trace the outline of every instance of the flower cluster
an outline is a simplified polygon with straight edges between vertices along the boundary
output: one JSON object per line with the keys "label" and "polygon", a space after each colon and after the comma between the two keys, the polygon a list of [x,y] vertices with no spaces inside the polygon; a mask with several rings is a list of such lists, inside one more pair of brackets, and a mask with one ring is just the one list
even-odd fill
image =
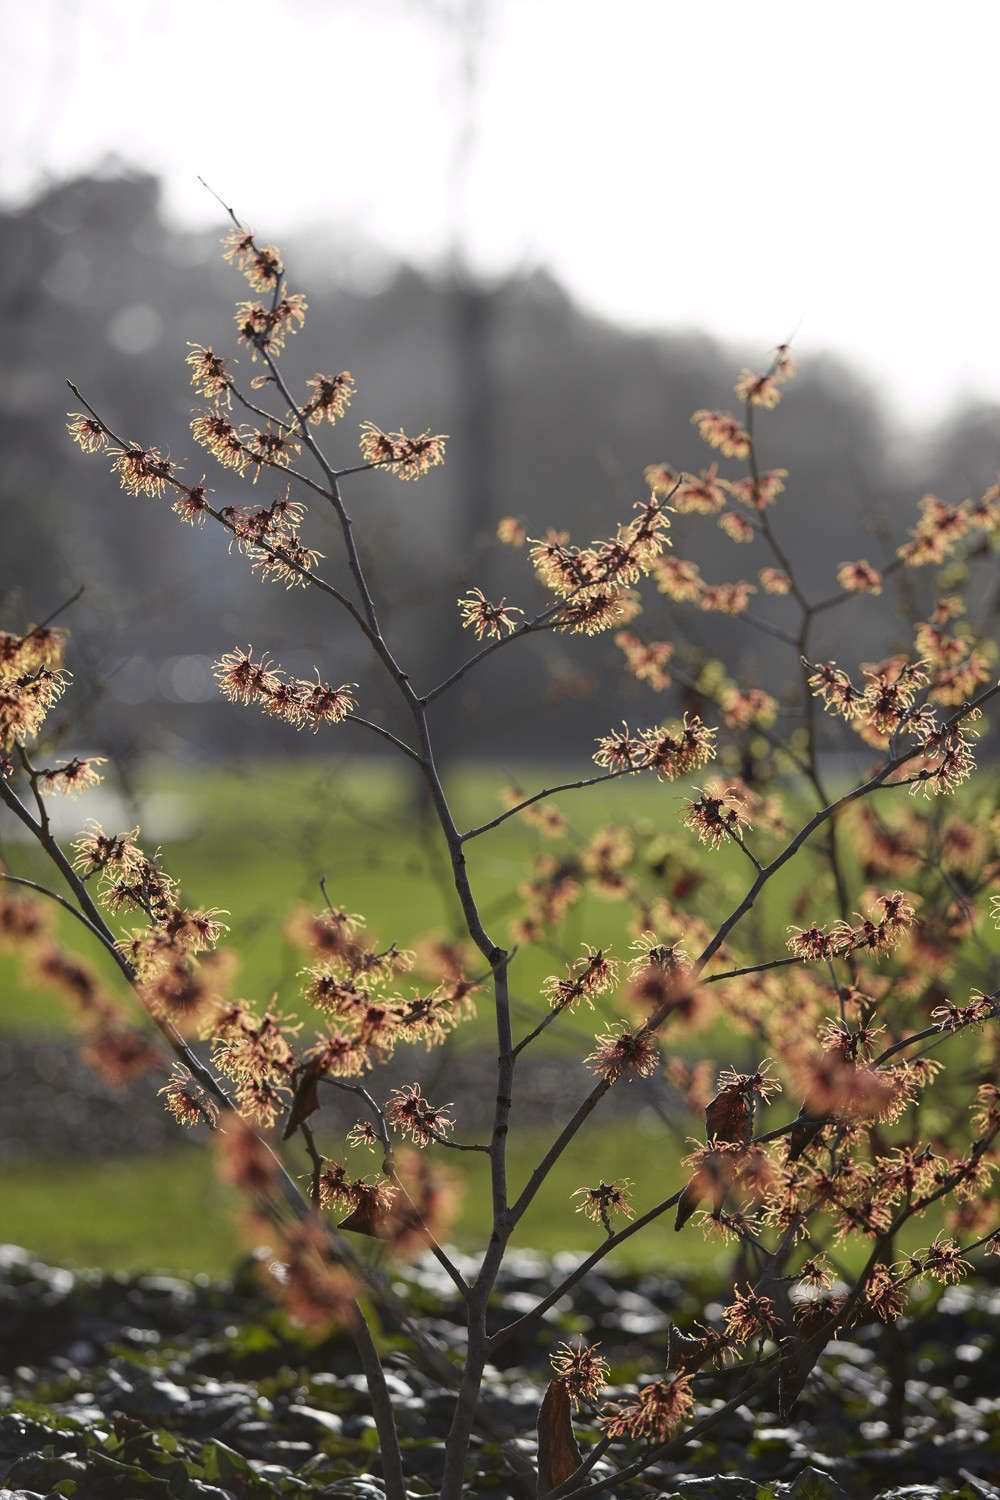
{"label": "flower cluster", "polygon": [[943,562],[965,534],[970,524],[970,516],[967,504],[951,505],[928,493],[919,502],[920,516],[916,526],[911,532],[911,540],[897,548],[897,554],[909,567],[920,567]]}
{"label": "flower cluster", "polygon": [[219,407],[230,407],[232,383],[226,360],[210,348],[197,344],[192,344],[185,361],[191,368],[191,382],[195,389],[203,398]]}
{"label": "flower cluster", "polygon": [[744,1292],[738,1292],[733,1302],[726,1308],[725,1316],[726,1332],[735,1342],[744,1343],[756,1337],[774,1337],[780,1329],[780,1320],[777,1307],[772,1298],[756,1294],[748,1283]]}
{"label": "flower cluster", "polygon": [[690,1377],[682,1375],[669,1380],[654,1381],[640,1388],[637,1394],[606,1406],[602,1411],[600,1420],[606,1434],[611,1439],[625,1438],[635,1441],[661,1442],[690,1415],[695,1406]]}
{"label": "flower cluster", "polygon": [[314,392],[302,406],[302,415],[315,426],[325,420],[332,424],[345,413],[356,390],[356,384],[350,371],[344,370],[333,376],[318,373],[306,382],[306,388]]}
{"label": "flower cluster", "polygon": [[0,631],[0,750],[10,750],[16,745],[24,745],[39,734],[48,712],[62,696],[70,680],[62,665],[65,637],[62,631],[40,627],[22,636]]}
{"label": "flower cluster", "polygon": [[594,949],[585,943],[585,955],[566,967],[565,977],[550,976],[543,982],[542,991],[553,1008],[558,1010],[573,1009],[582,999],[593,1009],[593,996],[602,994],[614,987],[617,979],[618,965],[601,949]]}
{"label": "flower cluster", "polygon": [[571,1195],[582,1199],[576,1210],[594,1222],[602,1224],[610,1234],[610,1220],[617,1216],[632,1220],[634,1213],[630,1199],[631,1179],[626,1178],[610,1183],[600,1182],[595,1186],[579,1188]]}
{"label": "flower cluster", "polygon": [[610,1372],[607,1361],[597,1353],[600,1344],[586,1345],[582,1337],[578,1337],[576,1344],[572,1345],[567,1341],[560,1343],[550,1356],[550,1364],[556,1375],[560,1378],[573,1405],[578,1407],[583,1400],[596,1400],[608,1380]]}
{"label": "flower cluster", "polygon": [[622,730],[598,739],[598,749],[593,758],[596,764],[616,773],[649,769],[654,770],[660,780],[673,780],[705,765],[715,754],[714,739],[716,731],[704,725],[699,717],[685,715],[681,723],[650,728],[633,735],[624,723]]}
{"label": "flower cluster", "polygon": [[719,450],[726,457],[746,459],[750,452],[750,437],[737,418],[726,412],[717,412],[705,409],[694,412],[691,420],[698,428],[699,434],[708,445]]}
{"label": "flower cluster", "polygon": [[522,819],[536,827],[545,837],[554,838],[566,833],[566,821],[563,815],[551,801],[539,799],[526,806],[520,806],[526,800],[524,791],[516,785],[501,787],[498,798],[507,809],[517,808]]}
{"label": "flower cluster", "polygon": [[174,1065],[170,1082],[157,1092],[163,1096],[166,1108],[182,1126],[189,1127],[199,1123],[205,1123],[213,1127],[219,1119],[219,1108],[215,1101],[203,1090],[183,1064],[178,1063]]}
{"label": "flower cluster", "polygon": [[645,682],[655,691],[662,691],[671,685],[672,678],[666,668],[674,653],[673,644],[658,641],[645,643],[631,631],[620,631],[614,638],[615,644],[623,651],[629,671],[639,680]]}
{"label": "flower cluster", "polygon": [[39,789],[45,794],[65,795],[75,797],[101,783],[103,778],[97,767],[107,764],[104,757],[73,757],[69,762],[64,761],[60,766],[45,769],[37,772]]}
{"label": "flower cluster", "polygon": [[903,892],[898,891],[877,897],[867,915],[857,914],[859,920],[855,925],[843,919],[831,929],[816,925],[806,928],[790,926],[787,947],[795,956],[812,961],[824,961],[836,954],[843,954],[860,950],[880,957],[892,950],[914,920],[914,908]]}
{"label": "flower cluster", "polygon": [[514,606],[508,606],[505,597],[495,604],[491,604],[479,588],[473,588],[468,596],[459,598],[458,603],[461,610],[463,627],[473,629],[478,641],[485,637],[500,639],[504,633],[512,634],[518,627],[517,615],[523,615],[524,611]]}
{"label": "flower cluster", "polygon": [[[322,913],[298,912],[286,931],[293,941],[306,949],[312,961],[303,972],[305,997],[330,1023],[304,1055],[306,1085],[314,1090],[315,1081],[327,1074],[336,1077],[354,1077],[391,1056],[397,1044],[422,1042],[428,1048],[439,1044],[473,1012],[475,982],[467,978],[458,962],[451,963],[437,985],[428,991],[416,990],[408,996],[391,992],[392,981],[413,966],[414,955],[393,945],[381,950],[362,940],[363,918],[332,907]],[[431,1109],[415,1085],[394,1096],[398,1123],[416,1127],[418,1116]],[[447,1116],[442,1113],[440,1127],[428,1115],[424,1122],[442,1135],[451,1127]]]}
{"label": "flower cluster", "polygon": [[308,303],[301,293],[281,295],[269,305],[251,300],[237,302],[235,316],[238,339],[252,350],[252,359],[256,360],[258,353],[266,359],[277,357],[283,350],[286,338],[303,325]]}
{"label": "flower cluster", "polygon": [[243,272],[252,288],[262,292],[270,291],[279,284],[285,272],[278,252],[274,246],[257,247],[253,234],[240,226],[227,233],[223,241],[223,257],[231,261]]}
{"label": "flower cluster", "polygon": [[428,430],[411,439],[403,430],[387,434],[369,420],[361,424],[360,448],[366,464],[386,468],[393,476],[402,480],[415,480],[444,462],[447,434],[432,435]]}
{"label": "flower cluster", "polygon": [[280,580],[287,587],[306,584],[321,555],[303,544],[299,530],[306,508],[299,502],[290,500],[286,491],[285,497],[276,499],[267,506],[253,507],[226,507],[219,512],[220,517],[232,532],[235,544],[241,552],[251,560],[251,567],[262,578]]}
{"label": "flower cluster", "polygon": [[653,570],[667,542],[668,506],[653,493],[648,500],[635,503],[636,516],[620,525],[612,538],[596,541],[583,548],[569,544],[568,533],[551,530],[542,539],[532,539],[530,555],[537,579],[562,602],[553,611],[554,624],[562,632],[591,635],[631,622],[640,607],[631,585]]}
{"label": "flower cluster", "polygon": [[87,961],[68,951],[52,937],[48,912],[37,898],[8,892],[3,883],[4,870],[0,866],[0,949],[13,951],[20,956],[27,981],[53,990],[66,1004],[81,1035],[81,1055],[110,1086],[119,1087],[163,1064],[163,1053],[147,1030],[132,1023]]}
{"label": "flower cluster", "polygon": [[698,834],[699,841],[715,849],[729,838],[741,844],[743,831],[751,825],[745,797],[737,790],[723,781],[716,779],[709,783],[696,800],[689,802],[684,824]]}
{"label": "flower cluster", "polygon": [[848,592],[865,593],[876,595],[880,594],[882,589],[882,575],[864,559],[842,563],[837,572],[837,580],[841,588]]}
{"label": "flower cluster", "polygon": [[455,1120],[447,1113],[451,1106],[433,1106],[423,1095],[419,1083],[414,1083],[392,1091],[385,1109],[386,1118],[393,1127],[419,1147],[424,1147],[454,1130]]}
{"label": "flower cluster", "polygon": [[596,1039],[595,1050],[583,1061],[610,1086],[624,1077],[627,1081],[650,1076],[660,1064],[660,1051],[655,1038],[645,1027],[633,1031],[625,1022],[620,1022]]}
{"label": "flower cluster", "polygon": [[352,691],[356,684],[342,684],[336,688],[323,682],[317,671],[315,684],[307,679],[289,678],[265,656],[254,661],[251,646],[245,652],[237,648],[221,657],[213,666],[221,691],[231,702],[258,705],[268,714],[298,729],[307,727],[316,732],[322,722],[339,723],[348,717],[357,706]]}
{"label": "flower cluster", "polygon": [[219,1007],[211,1022],[213,1065],[236,1084],[238,1107],[242,1116],[271,1129],[289,1105],[295,1065],[293,1040],[302,1025],[270,1009],[259,1015],[241,1003]]}

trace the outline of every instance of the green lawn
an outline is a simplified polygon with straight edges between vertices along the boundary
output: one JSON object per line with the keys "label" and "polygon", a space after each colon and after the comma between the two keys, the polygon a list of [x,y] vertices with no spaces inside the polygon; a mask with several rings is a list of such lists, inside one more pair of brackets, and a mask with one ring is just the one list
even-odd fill
{"label": "green lawn", "polygon": [[[429,929],[453,935],[462,928],[437,831],[414,817],[414,782],[384,762],[305,760],[217,768],[149,767],[143,783],[172,795],[187,825],[175,834],[151,824],[142,831],[146,848],[162,844],[163,860],[191,903],[229,909],[230,945],[242,958],[234,993],[263,1006],[275,998],[284,1011],[306,1010],[299,998],[301,954],[283,935],[287,914],[301,902],[320,908],[322,875],[334,901],[367,915],[372,936],[406,947]],[[163,1155],[80,1166],[19,1168],[0,1179],[4,1213],[0,1233],[55,1259],[125,1268],[146,1265],[223,1271],[238,1251],[231,1198],[216,1184],[210,1157],[200,1149],[182,1147]],[[640,1212],[680,1185],[679,1147],[658,1123],[604,1126],[597,1120],[565,1155],[519,1233],[519,1242],[546,1250],[591,1248],[601,1235],[573,1210],[572,1190],[601,1178],[633,1177]],[[695,906],[713,927],[744,894],[753,872],[736,848],[705,853],[680,822],[684,788],[642,777],[563,794],[558,800],[576,845],[608,821],[638,829],[642,838],[658,840],[665,867],[691,861],[708,873]],[[571,913],[555,949],[517,952],[511,969],[516,1037],[548,1011],[539,993],[543,978],[577,953],[583,937],[623,957],[629,941],[625,904],[587,895]],[[503,942],[517,905],[516,890],[536,857],[557,847],[517,818],[467,846],[470,870],[487,928]],[[514,779],[526,792],[593,770],[583,767],[457,768],[447,782],[460,828],[486,821],[500,810],[497,787]],[[60,1001],[23,978],[14,958],[0,954],[0,1030],[63,1029],[68,1020]],[[756,959],[781,954],[790,896],[802,883],[801,861],[793,861],[772,882],[737,934]],[[636,1237],[627,1253],[640,1262],[664,1267],[724,1255],[715,1242],[705,1246],[694,1228],[675,1238],[669,1214],[661,1227]],[[481,1172],[471,1174],[454,1240],[467,1249],[483,1244],[489,1199]],[[562,1016],[539,1045],[582,1051],[614,1008],[609,1001],[601,1012]],[[0,849],[9,870],[59,886],[38,850],[11,842]],[[64,941],[99,964],[124,1000],[128,991],[80,926],[61,914],[57,926]],[[512,1139],[511,1181],[520,1183],[551,1137],[533,1130]],[[698,1039],[698,1055],[738,1063],[747,1054],[747,1039],[722,1032]],[[459,1034],[459,1046],[492,1041],[490,1006],[483,1002],[479,1017]],[[802,916],[825,918],[829,910],[819,887],[814,908]],[[80,827],[89,815],[85,798],[78,806]],[[447,1158],[467,1169],[469,1156]]]}
{"label": "green lawn", "polygon": [[[231,930],[225,944],[241,956],[237,992],[263,1006],[277,994],[285,1011],[296,1011],[302,955],[283,935],[286,917],[299,903],[322,907],[319,879],[325,875],[332,900],[367,917],[370,931],[382,944],[408,945],[428,931],[457,935],[463,929],[444,848],[436,828],[416,816],[413,779],[384,762],[301,761],[181,771],[167,765],[146,770],[146,784],[174,797],[189,828],[181,838],[151,824],[142,830],[146,848],[161,846],[164,866],[182,882],[186,901],[226,909]],[[662,843],[668,871],[672,854],[705,867],[711,873],[699,903],[708,922],[719,922],[745,892],[752,871],[737,850],[729,847],[707,855],[680,822],[684,789],[640,776],[561,795],[558,801],[577,845],[606,823],[625,824]],[[470,875],[487,929],[501,941],[509,941],[509,925],[518,905],[516,890],[536,858],[558,847],[517,818],[466,846]],[[516,1013],[526,1027],[538,1020],[541,981],[579,951],[583,938],[623,956],[629,942],[625,904],[588,895],[571,910],[555,953],[536,949],[517,953],[511,971]],[[450,796],[461,828],[487,821],[501,809],[497,787],[514,779],[526,792],[596,770],[579,764],[563,768],[460,768],[448,778]],[[16,960],[0,953],[0,1029],[64,1028],[68,1020],[59,999],[22,980]],[[0,851],[10,871],[62,889],[43,853],[27,843],[0,843]],[[780,950],[786,883],[797,879],[794,870],[776,877],[753,916],[754,930],[769,929]],[[88,956],[124,991],[113,969],[80,926],[60,913],[57,928],[64,942]],[[89,814],[85,797],[77,806],[81,829]]]}
{"label": "green lawn", "polygon": [[[217,1181],[211,1149],[193,1144],[161,1154],[94,1163],[19,1167],[4,1174],[2,1235],[55,1262],[117,1269],[155,1268],[224,1273],[245,1246],[240,1234],[241,1197]],[[551,1252],[562,1250],[588,1252],[600,1243],[604,1232],[575,1210],[578,1201],[571,1196],[576,1188],[623,1175],[623,1163],[635,1180],[634,1207],[641,1213],[671,1193],[681,1180],[676,1146],[657,1129],[638,1123],[603,1130],[570,1147],[552,1172],[547,1186],[526,1216],[513,1244]],[[628,1264],[668,1268],[673,1264],[703,1264],[719,1255],[717,1244],[705,1245],[696,1229],[675,1237],[669,1211],[658,1226],[638,1234],[619,1254]],[[467,1252],[481,1250],[489,1236],[489,1193],[485,1160],[449,1154],[446,1164],[466,1179],[458,1217],[446,1238]],[[534,1130],[514,1139],[510,1162],[511,1185],[519,1188],[555,1133]],[[352,1156],[352,1168],[371,1171],[376,1159],[363,1151]]]}
{"label": "green lawn", "polygon": [[[235,993],[264,1005],[275,996],[284,1010],[309,1012],[298,998],[302,955],[283,935],[287,914],[300,903],[321,907],[320,876],[335,901],[366,915],[378,942],[408,945],[427,930],[458,934],[460,919],[437,832],[414,818],[414,782],[384,763],[303,761],[179,772],[170,766],[150,767],[143,781],[172,797],[188,825],[182,838],[151,825],[142,830],[147,848],[162,845],[163,860],[191,903],[228,908],[231,931],[227,942],[241,957]],[[203,1151],[181,1148],[164,1156],[60,1168],[21,1168],[3,1176],[5,1234],[53,1258],[118,1267],[153,1265],[222,1270],[238,1250],[230,1196],[215,1183],[211,1161]],[[636,1204],[647,1207],[678,1185],[678,1147],[657,1127],[597,1125],[566,1153],[519,1233],[518,1242],[549,1250],[592,1248],[601,1236],[575,1209],[574,1188],[629,1174],[640,1184]],[[518,952],[512,972],[516,1035],[532,1027],[548,1008],[538,995],[542,980],[577,952],[583,936],[623,954],[629,941],[624,903],[587,897],[573,913],[560,940],[562,952]],[[516,907],[516,888],[535,857],[554,847],[517,819],[467,846],[470,869],[485,921],[503,941]],[[610,821],[667,830],[678,824],[679,789],[636,777],[559,798],[575,842]],[[496,787],[514,780],[527,791],[592,772],[586,765],[573,768],[458,769],[448,788],[461,827],[487,821],[501,809]],[[13,956],[0,955],[0,1029],[65,1029],[69,1020],[61,1001],[24,978]],[[473,1166],[454,1237],[466,1249],[483,1244],[489,1201],[481,1159],[450,1154],[448,1165]],[[629,1256],[662,1263],[679,1255],[700,1260],[719,1251],[689,1234],[676,1241],[666,1221],[662,1234],[637,1236]],[[747,879],[729,850],[716,860],[709,898],[719,917],[738,899]],[[539,1044],[588,1051],[602,1013],[565,1016]],[[128,990],[78,923],[60,913],[57,927],[62,940],[97,963],[122,999]],[[8,869],[59,887],[39,851],[21,842],[3,850]],[[523,1180],[554,1132],[533,1132],[512,1142],[512,1181]],[[460,1047],[493,1040],[489,1006],[455,1040]],[[680,847],[699,848],[682,828],[673,835]],[[78,808],[81,828],[89,813],[84,798]]]}
{"label": "green lawn", "polygon": [[[0,1239],[12,1240],[53,1263],[117,1270],[162,1270],[225,1275],[249,1245],[239,1229],[244,1204],[239,1194],[217,1181],[212,1149],[194,1143],[160,1154],[92,1163],[24,1166],[3,1173]],[[513,1238],[514,1247],[587,1254],[600,1245],[604,1232],[576,1211],[575,1188],[628,1175],[634,1180],[633,1207],[640,1215],[671,1194],[684,1180],[679,1148],[654,1122],[609,1126],[583,1136],[566,1150]],[[736,1251],[704,1236],[694,1220],[675,1234],[671,1209],[656,1222],[641,1231],[614,1253],[611,1263],[668,1275],[681,1266],[723,1271],[731,1265]],[[448,1154],[447,1165],[466,1177],[458,1217],[443,1241],[469,1253],[481,1253],[489,1236],[489,1196],[484,1162],[467,1167],[468,1157]],[[535,1129],[513,1138],[509,1159],[511,1188],[518,1191],[553,1136]],[[942,1221],[937,1210],[911,1223],[897,1246],[899,1255],[931,1242]],[[837,1264],[859,1270],[870,1247],[858,1241],[833,1253]]]}

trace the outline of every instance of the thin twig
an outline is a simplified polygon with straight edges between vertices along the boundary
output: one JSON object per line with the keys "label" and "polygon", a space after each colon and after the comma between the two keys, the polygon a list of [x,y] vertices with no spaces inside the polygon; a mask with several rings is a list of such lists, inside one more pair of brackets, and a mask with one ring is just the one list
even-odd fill
{"label": "thin twig", "polygon": [[464,843],[493,829],[526,808],[541,800],[565,791],[583,788],[614,780],[624,775],[634,775],[648,768],[641,766],[635,766],[612,771],[588,778],[560,784],[550,788],[545,788],[526,798],[493,819],[460,835],[460,840]]}

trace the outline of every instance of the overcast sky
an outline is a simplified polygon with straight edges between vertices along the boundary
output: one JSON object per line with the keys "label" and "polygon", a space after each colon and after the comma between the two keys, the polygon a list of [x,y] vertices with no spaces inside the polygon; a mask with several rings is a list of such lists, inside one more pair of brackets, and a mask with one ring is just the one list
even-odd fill
{"label": "overcast sky", "polygon": [[[470,254],[485,272],[545,265],[586,305],[635,326],[691,328],[758,343],[762,354],[795,331],[799,355],[833,347],[874,375],[889,403],[908,416],[931,421],[962,395],[1000,400],[997,61],[1000,9],[992,0],[844,0],[821,6],[813,0],[600,0],[194,0],[35,0],[8,9],[0,73],[3,140],[0,194],[15,201],[51,177],[87,168],[109,150],[164,174],[168,208],[186,223],[215,223],[218,210],[195,180],[201,172],[265,238],[322,222],[423,262],[441,257],[458,222]],[[472,115],[461,89],[461,29],[447,18],[479,7],[486,15]],[[463,128],[472,124],[466,174],[456,170]]]}

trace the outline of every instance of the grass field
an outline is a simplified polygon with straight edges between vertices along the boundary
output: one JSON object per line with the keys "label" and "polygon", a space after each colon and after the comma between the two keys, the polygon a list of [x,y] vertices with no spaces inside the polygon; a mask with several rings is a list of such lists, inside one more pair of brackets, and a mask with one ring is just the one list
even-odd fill
{"label": "grass field", "polygon": [[[218,1182],[210,1148],[182,1146],[166,1154],[66,1167],[20,1167],[3,1175],[3,1235],[56,1262],[119,1269],[157,1268],[224,1273],[245,1247],[238,1224],[243,1205],[238,1195]],[[677,1148],[639,1124],[607,1130],[568,1150],[553,1172],[548,1188],[525,1218],[514,1244],[546,1251],[569,1250],[588,1252],[600,1243],[604,1232],[575,1211],[574,1189],[582,1185],[623,1176],[623,1162],[647,1187],[634,1201],[640,1211],[669,1195],[679,1180]],[[669,1211],[655,1230],[639,1234],[619,1254],[625,1263],[641,1266],[701,1263],[719,1256],[720,1246],[703,1244],[698,1234],[674,1235]],[[458,1175],[465,1178],[458,1218],[445,1238],[467,1252],[480,1250],[488,1239],[489,1191],[483,1164],[468,1169],[463,1158]],[[531,1131],[511,1151],[511,1181],[520,1186],[554,1132]],[[357,1170],[373,1168],[375,1159],[364,1153]]]}
{"label": "grass field", "polygon": [[[138,799],[152,786],[167,795],[173,816],[143,828],[146,848],[162,845],[164,867],[181,881],[187,902],[228,908],[229,943],[242,957],[235,993],[263,1006],[274,998],[284,1011],[306,1013],[298,995],[301,954],[283,935],[287,914],[301,902],[319,910],[322,875],[334,901],[367,916],[371,935],[406,947],[427,930],[456,935],[462,927],[435,828],[414,818],[414,783],[383,762],[303,760],[227,768],[148,767]],[[0,1178],[3,1209],[0,1234],[56,1259],[128,1269],[145,1265],[222,1271],[239,1251],[231,1199],[216,1183],[209,1152],[182,1147],[162,1155],[79,1166],[18,1168]],[[635,1203],[641,1212],[680,1185],[682,1146],[656,1120],[590,1128],[564,1156],[521,1230],[520,1243],[543,1249],[590,1249],[601,1234],[573,1211],[572,1190],[584,1184],[627,1175],[636,1180]],[[735,848],[706,854],[679,824],[684,788],[632,777],[559,797],[573,843],[582,844],[596,827],[611,822],[639,828],[662,843],[667,872],[673,858],[697,861],[708,874],[697,907],[714,927],[742,897],[753,873]],[[511,971],[516,1037],[532,1027],[548,1008],[539,996],[541,981],[577,952],[583,938],[624,955],[629,940],[624,903],[587,896],[575,907],[554,951],[517,952]],[[533,829],[516,819],[467,846],[471,874],[488,930],[504,942],[517,904],[516,889],[535,857],[553,848]],[[587,766],[458,769],[449,775],[449,791],[460,828],[479,824],[500,810],[497,787],[513,780],[526,791],[588,773]],[[23,979],[14,958],[0,954],[0,1030],[62,1029],[68,1024],[62,1002]],[[781,954],[791,889],[800,889],[804,874],[794,863],[774,879],[740,931],[756,958]],[[670,1214],[660,1228],[636,1237],[627,1253],[634,1262],[664,1266],[726,1254],[691,1232],[674,1238]],[[453,1236],[464,1249],[483,1243],[488,1200],[483,1177],[471,1174]],[[565,1015],[542,1041],[548,1047],[587,1051],[603,1014]],[[10,870],[58,886],[38,850],[27,844],[0,841],[0,853]],[[511,1178],[521,1182],[554,1132],[528,1131],[513,1136]],[[60,937],[104,968],[119,995],[128,991],[79,925],[60,915]],[[698,1042],[721,1062],[741,1062],[747,1039],[722,1033]],[[490,1008],[484,1003],[479,1017],[460,1032],[460,1046],[492,1042]],[[89,814],[85,798],[77,808],[81,828]],[[827,915],[818,891],[816,917]]]}
{"label": "grass field", "polygon": [[[302,954],[283,935],[287,915],[299,904],[322,908],[319,880],[325,875],[332,900],[367,917],[369,930],[380,942],[407,945],[429,930],[451,936],[464,930],[437,828],[415,816],[414,781],[386,763],[296,760],[225,769],[149,767],[142,780],[181,810],[182,837],[149,822],[141,834],[147,847],[161,846],[164,867],[180,880],[188,903],[226,908],[231,929],[225,944],[241,956],[237,992],[263,1005],[278,994],[283,1010],[296,1010]],[[637,777],[564,794],[557,800],[568,821],[571,839],[581,845],[599,825],[626,824],[663,840],[668,868],[671,848],[710,872],[700,904],[709,923],[719,922],[746,891],[750,869],[737,850],[727,847],[707,856],[681,822],[684,788]],[[507,928],[518,906],[516,891],[536,856],[551,852],[553,845],[517,818],[466,846],[470,874],[486,927],[501,941],[509,941]],[[540,1018],[538,987],[565,957],[576,956],[583,938],[624,955],[628,941],[624,903],[586,895],[573,910],[560,937],[561,952],[518,952],[510,972],[517,1010],[527,1024]],[[567,767],[459,768],[448,780],[459,827],[481,824],[501,810],[498,787],[514,781],[527,792],[596,770],[579,764]],[[22,981],[15,960],[0,954],[0,1029],[63,1028],[69,1023],[61,1001]],[[12,822],[5,811],[0,826],[0,854],[12,871],[61,888],[42,852],[29,843],[4,842]],[[780,946],[788,884],[799,879],[793,869],[776,877],[748,921],[757,938],[769,929]],[[103,966],[111,982],[124,988],[84,931],[60,913],[57,926],[62,940]],[[86,796],[75,807],[81,829],[89,815]],[[137,820],[126,808],[123,825]]]}
{"label": "grass field", "polygon": [[[460,933],[460,917],[434,828],[414,825],[415,785],[384,763],[302,761],[179,772],[170,766],[148,767],[138,792],[156,789],[171,813],[165,828],[143,827],[148,848],[161,844],[164,866],[181,881],[187,901],[227,907],[231,929],[227,942],[242,958],[235,993],[263,1004],[276,995],[285,1011],[297,1011],[301,954],[282,933],[288,913],[301,902],[319,909],[321,875],[335,901],[365,914],[377,940],[406,946],[426,931]],[[2,1178],[4,1234],[54,1258],[125,1268],[144,1264],[222,1270],[240,1249],[230,1196],[217,1185],[209,1153],[182,1147],[166,1155],[60,1168],[18,1168]],[[549,1249],[591,1249],[601,1234],[574,1210],[573,1190],[602,1176],[644,1178],[640,1199],[647,1207],[676,1186],[681,1146],[661,1129],[620,1124],[589,1132],[566,1154],[524,1225],[519,1242]],[[552,848],[534,829],[514,820],[468,846],[470,870],[488,928],[503,941],[516,906],[516,888],[535,856]],[[587,897],[573,914],[562,938],[566,954],[518,953],[512,972],[516,1032],[528,1030],[546,1011],[538,987],[584,937],[623,953],[628,945],[624,904]],[[676,827],[679,790],[639,778],[567,794],[559,799],[574,838],[582,842],[598,825],[642,821],[658,831]],[[580,768],[458,769],[449,788],[461,827],[486,821],[501,809],[497,786],[514,780],[527,791],[591,772]],[[0,954],[0,1028],[62,1030],[70,1021],[61,1000],[24,980],[13,957]],[[482,1243],[489,1202],[479,1158],[474,1165],[453,1236],[466,1249]],[[713,870],[710,900],[720,918],[742,892],[746,876],[725,851]],[[601,1016],[585,1013],[564,1019],[542,1042],[547,1047],[587,1051]],[[122,997],[127,989],[80,926],[61,914],[57,926],[63,942],[95,961]],[[10,870],[57,886],[40,853],[30,844],[15,843],[3,851]],[[512,1144],[512,1180],[523,1180],[554,1132],[534,1131]],[[493,1039],[488,1007],[455,1040],[470,1047]],[[665,1248],[640,1235],[630,1249],[630,1259],[663,1261]],[[668,1251],[701,1259],[707,1252],[698,1239],[685,1234]],[[89,813],[85,798],[76,807],[81,828]],[[447,1160],[466,1169],[469,1156]],[[681,844],[698,847],[683,829]]]}

